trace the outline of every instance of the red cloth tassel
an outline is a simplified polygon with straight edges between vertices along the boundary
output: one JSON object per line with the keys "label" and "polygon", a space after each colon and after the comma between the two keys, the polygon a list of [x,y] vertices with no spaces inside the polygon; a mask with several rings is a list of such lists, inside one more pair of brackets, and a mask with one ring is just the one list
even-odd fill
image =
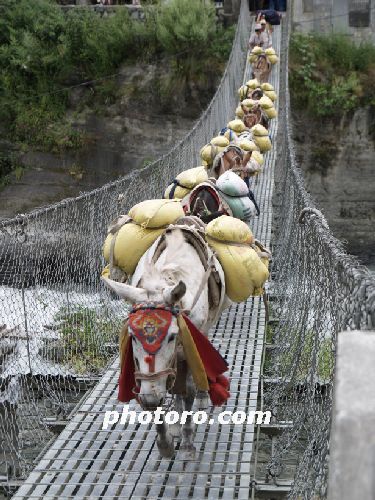
{"label": "red cloth tassel", "polygon": [[221,384],[217,383],[211,383],[210,386],[209,394],[211,401],[214,406],[220,406],[226,403],[227,400],[230,396],[230,394]]}
{"label": "red cloth tassel", "polygon": [[136,385],[134,374],[135,368],[133,355],[132,342],[131,338],[129,338],[126,346],[126,350],[123,361],[119,378],[119,388],[118,397],[119,401],[124,402],[128,402],[135,397],[133,390]]}

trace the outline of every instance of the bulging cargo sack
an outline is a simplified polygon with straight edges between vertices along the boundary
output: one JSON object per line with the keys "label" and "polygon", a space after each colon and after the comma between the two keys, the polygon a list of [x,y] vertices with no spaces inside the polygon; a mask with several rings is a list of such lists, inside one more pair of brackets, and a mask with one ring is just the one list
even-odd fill
{"label": "bulging cargo sack", "polygon": [[248,188],[245,182],[236,174],[229,170],[224,173],[217,179],[216,184],[217,188],[223,193],[229,196],[235,197],[248,196]]}
{"label": "bulging cargo sack", "polygon": [[206,235],[207,235],[221,242],[228,242],[252,244],[254,241],[254,237],[250,228],[246,223],[238,219],[225,215],[223,215],[211,221],[206,227]]}
{"label": "bulging cargo sack", "polygon": [[162,228],[174,223],[181,217],[185,215],[183,208],[179,200],[154,199],[156,200],[146,200],[132,207],[128,214],[136,223],[145,228]]}
{"label": "bulging cargo sack", "polygon": [[229,142],[228,138],[223,135],[218,135],[220,136],[217,136],[212,139],[211,138],[210,144],[226,148],[229,144]]}
{"label": "bulging cargo sack", "polygon": [[191,189],[182,187],[174,182],[167,187],[164,193],[164,198],[167,199],[173,199],[182,200],[186,195],[190,193]]}
{"label": "bulging cargo sack", "polygon": [[238,119],[236,119],[229,122],[228,121],[227,127],[232,130],[236,133],[238,134],[246,130],[247,129],[245,125],[242,120]]}
{"label": "bulging cargo sack", "polygon": [[103,254],[106,261],[110,261],[111,240],[116,237],[113,250],[113,264],[121,269],[128,275],[133,274],[138,263],[143,254],[147,251],[160,235],[164,232],[165,228],[155,229],[147,229],[142,227],[134,222],[128,222],[120,228],[116,236],[110,233],[106,239],[103,248]]}
{"label": "bulging cargo sack", "polygon": [[274,106],[273,102],[268,96],[264,95],[263,95],[258,102],[259,102],[259,105],[263,108],[261,109],[266,109],[271,108]]}
{"label": "bulging cargo sack", "polygon": [[206,168],[203,166],[199,166],[182,172],[177,176],[173,183],[168,186],[165,192],[164,198],[171,199],[181,199],[185,197],[193,188],[199,184],[208,180],[208,176]]}
{"label": "bulging cargo sack", "polygon": [[238,90],[238,94],[239,94],[240,101],[241,101],[248,97],[247,96],[249,89],[250,88],[246,85],[242,85]]}
{"label": "bulging cargo sack", "polygon": [[222,198],[229,207],[233,217],[246,221],[257,214],[257,210],[255,205],[249,197],[249,189],[245,182],[236,174],[232,171],[227,171],[219,177],[216,183],[216,188]]}
{"label": "bulging cargo sack", "polygon": [[244,107],[250,111],[253,108],[254,104],[258,104],[259,101],[257,101],[252,99],[246,98],[248,99],[244,99],[241,104],[243,105],[241,106],[246,106]]}
{"label": "bulging cargo sack", "polygon": [[223,147],[212,144],[209,143],[202,148],[200,152],[200,155],[203,162],[206,166],[211,167],[214,159],[219,153],[224,151],[225,147]]}
{"label": "bulging cargo sack", "polygon": [[262,154],[263,153],[268,151],[272,149],[272,144],[268,136],[254,136],[254,141],[259,148]]}
{"label": "bulging cargo sack", "polygon": [[268,56],[272,55],[276,55],[276,54],[275,50],[271,47],[270,47],[266,49],[265,50],[265,54]]}
{"label": "bulging cargo sack", "polygon": [[254,137],[257,136],[268,136],[268,131],[265,127],[260,124],[255,124],[251,129],[251,131]]}
{"label": "bulging cargo sack", "polygon": [[262,47],[256,46],[252,49],[251,53],[257,55],[259,55],[263,53],[263,51]]}
{"label": "bulging cargo sack", "polygon": [[245,113],[244,112],[244,111],[241,106],[238,106],[236,109],[235,113],[237,118],[241,119],[243,118]]}
{"label": "bulging cargo sack", "polygon": [[250,53],[248,60],[251,64],[255,62],[256,61],[258,56],[255,54]]}
{"label": "bulging cargo sack", "polygon": [[272,108],[264,109],[264,111],[267,117],[270,119],[276,118],[277,114],[276,110],[273,106]]}
{"label": "bulging cargo sack", "polygon": [[267,57],[269,61],[270,61],[272,65],[276,64],[278,61],[278,56],[276,55],[270,55],[268,56]]}
{"label": "bulging cargo sack", "polygon": [[[255,89],[261,86],[258,80],[256,79],[251,79],[245,83],[251,89]],[[260,53],[262,53],[262,48],[261,51]],[[260,48],[259,46],[258,48]]]}
{"label": "bulging cargo sack", "polygon": [[229,298],[234,302],[241,302],[248,299],[252,295],[259,292],[270,274],[255,250],[246,244],[238,244],[222,243],[206,235],[207,242],[217,255],[221,265],[224,271],[226,288],[226,292]]}
{"label": "bulging cargo sack", "polygon": [[264,91],[264,95],[268,97],[273,102],[275,102],[277,98],[277,96],[275,92],[276,91],[271,90],[269,91]]}
{"label": "bulging cargo sack", "polygon": [[274,91],[274,88],[270,83],[266,82],[261,84],[261,89],[264,91]]}
{"label": "bulging cargo sack", "polygon": [[243,151],[257,151],[259,150],[255,143],[252,141],[248,139],[242,138],[244,139],[239,139],[238,143],[240,147]]}
{"label": "bulging cargo sack", "polygon": [[264,163],[264,159],[262,153],[261,153],[257,151],[253,151],[251,157],[252,158],[254,158],[261,167]]}

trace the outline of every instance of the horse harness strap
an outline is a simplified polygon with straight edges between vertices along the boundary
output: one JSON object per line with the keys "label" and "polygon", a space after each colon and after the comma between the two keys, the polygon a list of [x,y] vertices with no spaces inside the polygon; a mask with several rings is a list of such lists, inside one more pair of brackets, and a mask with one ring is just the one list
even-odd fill
{"label": "horse harness strap", "polygon": [[191,306],[191,309],[193,309],[198,301],[203,291],[203,290],[206,285],[211,274],[215,269],[214,264],[214,254],[211,254],[211,255],[208,262],[208,266],[202,279],[199,287],[197,291]]}

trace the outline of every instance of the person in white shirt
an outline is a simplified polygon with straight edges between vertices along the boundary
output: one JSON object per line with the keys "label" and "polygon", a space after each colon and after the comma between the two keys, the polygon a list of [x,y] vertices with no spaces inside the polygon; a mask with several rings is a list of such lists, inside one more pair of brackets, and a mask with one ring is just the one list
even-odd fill
{"label": "person in white shirt", "polygon": [[248,46],[250,51],[256,46],[258,46],[262,47],[264,43],[264,41],[262,37],[261,25],[256,23],[255,28],[255,33],[252,34],[249,40]]}
{"label": "person in white shirt", "polygon": [[260,20],[261,30],[261,37],[263,41],[263,43],[262,47],[265,49],[271,47],[272,47],[272,36],[270,32],[267,27],[267,24],[265,19]]}

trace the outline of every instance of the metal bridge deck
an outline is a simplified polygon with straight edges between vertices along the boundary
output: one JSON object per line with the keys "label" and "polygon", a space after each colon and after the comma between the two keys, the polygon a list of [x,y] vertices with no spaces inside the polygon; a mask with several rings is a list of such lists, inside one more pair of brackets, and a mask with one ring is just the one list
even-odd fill
{"label": "metal bridge deck", "polygon": [[[14,496],[14,500],[27,499],[69,499],[98,498],[117,499],[166,498],[170,499],[191,497],[198,498],[248,499],[252,474],[250,467],[253,448],[254,424],[230,425],[208,424],[198,425],[194,443],[197,450],[195,461],[179,461],[178,446],[174,460],[161,459],[155,443],[156,433],[151,425],[124,425],[116,424],[107,430],[102,430],[103,417],[106,410],[116,410],[121,414],[123,406],[117,403],[117,384],[119,369],[118,358],[105,373],[99,383],[86,397],[64,430],[54,442]],[[249,412],[256,409],[259,377],[265,330],[265,310],[261,298],[252,298],[245,303],[234,305],[224,313],[210,337],[214,344],[226,358],[230,366],[231,396],[225,408],[215,409],[210,412],[209,418],[216,417],[220,411],[227,410]],[[261,210],[261,215],[255,219],[252,229],[258,239],[269,247],[271,234],[273,173],[275,164],[277,119],[271,122],[272,151],[268,153],[265,168],[253,188]],[[278,26],[273,34],[275,50],[279,53],[280,30]],[[272,72],[270,81],[278,91],[278,66]],[[245,81],[251,77],[248,66],[245,73]],[[139,410],[133,402],[129,408]]]}

